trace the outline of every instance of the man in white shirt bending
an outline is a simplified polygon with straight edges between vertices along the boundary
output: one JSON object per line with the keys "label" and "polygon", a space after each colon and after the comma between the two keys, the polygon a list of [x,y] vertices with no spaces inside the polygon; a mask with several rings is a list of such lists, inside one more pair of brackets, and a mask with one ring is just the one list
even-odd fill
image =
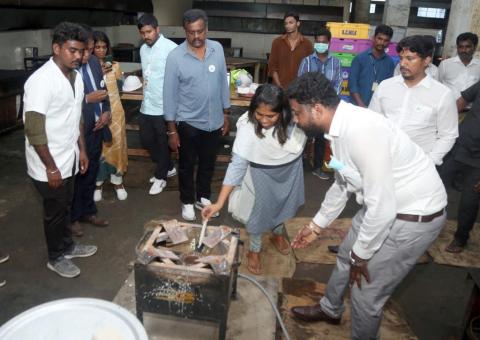
{"label": "man in white shirt bending", "polygon": [[308,134],[324,133],[331,143],[332,153],[335,161],[329,165],[335,169],[335,181],[328,191],[320,209],[310,223],[299,232],[292,243],[293,248],[305,248],[337,218],[344,208],[349,197],[353,192],[362,207],[352,220],[352,226],[339,249],[336,266],[332,273],[324,296],[317,305],[293,307],[292,312],[296,317],[306,321],[324,321],[339,325],[344,309],[343,298],[349,283],[351,287],[352,319],[352,339],[371,339],[377,336],[381,320],[383,306],[397,286],[412,268],[418,259],[437,237],[445,221],[445,207],[448,201],[445,189],[433,163],[409,137],[392,122],[368,109],[355,106],[341,101],[325,77],[317,73],[308,73],[296,79],[289,88],[288,95],[295,122]]}
{"label": "man in white shirt bending", "polygon": [[405,38],[398,43],[397,48],[400,58],[400,69],[401,75],[383,81],[375,92],[369,105],[369,109],[382,114],[388,119],[396,123],[417,145],[421,147],[437,166],[441,165],[443,157],[449,152],[458,136],[458,115],[455,101],[451,90],[426,74],[426,70],[431,61],[431,57],[434,45],[419,34]]}

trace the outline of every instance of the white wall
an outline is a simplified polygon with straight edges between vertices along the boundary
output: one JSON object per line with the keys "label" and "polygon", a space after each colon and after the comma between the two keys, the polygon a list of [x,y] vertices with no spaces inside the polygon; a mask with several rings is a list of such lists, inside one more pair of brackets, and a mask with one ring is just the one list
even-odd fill
{"label": "white wall", "polygon": [[0,46],[3,46],[0,50],[0,69],[23,69],[24,47],[38,47],[40,56],[51,53],[51,35],[50,30],[30,30],[28,31],[16,31],[0,32]]}
{"label": "white wall", "polygon": [[[24,65],[23,60],[25,47],[38,47],[39,51],[39,55],[46,55],[51,54],[51,48],[52,30],[48,29],[42,30],[26,30],[16,31],[0,32],[0,46],[3,46],[0,50],[0,69],[23,69]],[[125,26],[102,27],[94,28],[105,32],[109,37],[113,46],[119,43],[132,43],[138,46],[141,42],[137,27],[133,25],[123,25]]]}
{"label": "white wall", "polygon": [[155,15],[160,25],[167,26],[181,26],[183,21],[183,13],[188,9],[192,8],[193,2],[192,0],[177,0],[173,1],[169,0],[152,0]]}

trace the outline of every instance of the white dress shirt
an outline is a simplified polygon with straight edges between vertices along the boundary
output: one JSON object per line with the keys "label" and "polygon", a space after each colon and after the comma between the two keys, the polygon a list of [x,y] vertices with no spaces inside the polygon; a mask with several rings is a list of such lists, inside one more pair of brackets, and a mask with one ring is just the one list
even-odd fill
{"label": "white dress shirt", "polygon": [[[438,67],[435,65],[431,63],[430,63],[425,70],[425,73],[429,75],[432,78],[438,81],[439,79],[439,74]],[[401,75],[400,68],[400,63],[398,63],[395,68],[394,71],[394,76],[396,76]]]}
{"label": "white dress shirt", "polygon": [[450,88],[454,94],[454,98],[457,99],[461,96],[461,91],[465,90],[480,80],[480,59],[476,58],[472,58],[471,62],[466,67],[458,56],[441,61],[439,68],[439,81]]}
{"label": "white dress shirt", "polygon": [[[343,102],[337,108],[329,132],[324,136],[330,141],[333,156],[346,166],[343,170],[348,170],[349,178],[340,174],[345,171],[335,172],[335,181],[328,191],[320,209],[312,221],[324,228],[337,218],[345,206],[350,194],[354,193],[361,196],[366,212],[357,238],[352,249],[360,258],[369,259],[380,247],[389,233],[398,213],[420,215],[428,215],[439,211],[447,205],[446,191],[431,159],[426,156],[422,149],[410,140],[408,136],[392,122],[372,111]],[[350,177],[358,177],[360,181],[350,181]]]}
{"label": "white dress shirt", "polygon": [[445,86],[428,76],[411,88],[407,86],[402,76],[397,76],[383,81],[375,92],[369,105],[369,109],[382,114],[388,119],[394,122],[418,145],[427,153],[436,165],[441,165],[443,157],[449,152],[458,136],[458,115],[455,101],[450,90]]}
{"label": "white dress shirt", "polygon": [[[62,72],[57,64],[51,59],[29,77],[24,86],[24,105],[23,118],[26,111],[34,111],[45,116],[45,130],[48,141],[48,148],[63,179],[70,177],[78,172],[79,156],[78,140],[80,132],[80,122],[82,111],[82,104],[84,96],[84,86],[82,78],[77,71],[73,90],[69,81]],[[25,138],[25,152],[29,176],[37,181],[48,182],[45,166],[35,150],[34,146],[30,144],[28,138]]]}

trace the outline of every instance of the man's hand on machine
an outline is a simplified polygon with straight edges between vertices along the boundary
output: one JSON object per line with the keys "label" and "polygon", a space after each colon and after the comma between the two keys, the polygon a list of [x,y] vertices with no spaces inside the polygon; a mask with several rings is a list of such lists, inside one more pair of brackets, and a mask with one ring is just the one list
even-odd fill
{"label": "man's hand on machine", "polygon": [[293,249],[300,249],[305,248],[311,244],[315,239],[317,239],[322,229],[312,221],[309,224],[304,226],[297,234],[291,244]]}

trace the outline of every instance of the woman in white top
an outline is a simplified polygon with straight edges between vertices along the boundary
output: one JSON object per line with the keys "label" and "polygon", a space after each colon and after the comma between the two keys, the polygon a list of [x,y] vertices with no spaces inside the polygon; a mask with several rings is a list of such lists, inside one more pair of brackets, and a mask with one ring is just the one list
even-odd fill
{"label": "woman in white top", "polygon": [[222,208],[230,195],[229,210],[236,219],[244,223],[249,234],[250,243],[248,257],[248,270],[257,275],[262,273],[260,254],[262,238],[262,234],[269,231],[273,232],[270,239],[280,253],[285,255],[289,254],[289,245],[284,236],[284,221],[295,216],[298,208],[304,204],[304,186],[302,154],[306,139],[304,133],[292,123],[290,110],[282,89],[276,85],[266,84],[258,88],[252,99],[249,111],[240,117],[237,123],[237,132],[230,163],[217,202],[204,208],[201,217],[208,219]]}

